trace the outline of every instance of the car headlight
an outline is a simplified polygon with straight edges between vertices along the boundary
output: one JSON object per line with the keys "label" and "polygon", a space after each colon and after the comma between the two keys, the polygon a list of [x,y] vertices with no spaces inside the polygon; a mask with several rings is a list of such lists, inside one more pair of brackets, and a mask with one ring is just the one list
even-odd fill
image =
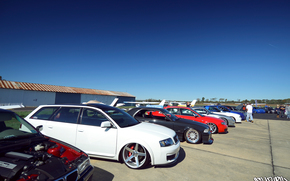
{"label": "car headlight", "polygon": [[205,128],[203,132],[205,133],[208,133],[210,130],[208,127],[206,130]]}
{"label": "car headlight", "polygon": [[77,170],[78,168],[78,173],[81,174],[90,164],[90,159],[88,158],[85,160],[80,164],[79,163]]}
{"label": "car headlight", "polygon": [[224,121],[220,124],[225,125],[226,125],[226,123]]}
{"label": "car headlight", "polygon": [[167,139],[159,141],[161,147],[163,147],[170,146],[174,144],[173,140],[170,138]]}

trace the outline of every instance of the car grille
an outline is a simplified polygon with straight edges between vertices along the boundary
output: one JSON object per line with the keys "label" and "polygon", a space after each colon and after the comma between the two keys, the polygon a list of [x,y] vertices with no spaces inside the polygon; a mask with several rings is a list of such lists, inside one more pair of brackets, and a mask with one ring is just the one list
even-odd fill
{"label": "car grille", "polygon": [[179,140],[177,134],[174,136],[175,145],[176,144],[180,141]]}
{"label": "car grille", "polygon": [[56,179],[56,181],[76,181],[78,178],[78,173],[76,168],[75,170],[63,176],[62,178]]}

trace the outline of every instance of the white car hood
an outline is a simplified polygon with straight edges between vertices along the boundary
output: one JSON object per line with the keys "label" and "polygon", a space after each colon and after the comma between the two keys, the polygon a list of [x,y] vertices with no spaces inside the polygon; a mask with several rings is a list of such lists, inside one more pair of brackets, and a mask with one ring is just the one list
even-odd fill
{"label": "white car hood", "polygon": [[140,133],[137,135],[140,135],[141,131],[144,134],[149,135],[153,135],[162,139],[165,138],[174,137],[176,133],[175,132],[175,131],[171,129],[164,126],[159,125],[151,123],[141,122],[140,124],[130,127],[130,131],[133,132]]}

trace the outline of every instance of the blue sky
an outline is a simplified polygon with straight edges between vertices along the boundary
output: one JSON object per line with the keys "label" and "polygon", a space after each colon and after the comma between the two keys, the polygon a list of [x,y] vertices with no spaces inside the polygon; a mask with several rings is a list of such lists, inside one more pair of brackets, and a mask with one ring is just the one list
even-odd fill
{"label": "blue sky", "polygon": [[156,0],[109,1],[41,0],[0,0],[0,75],[4,80],[107,90],[127,92],[133,95],[138,99],[157,99],[178,100],[182,101],[205,97],[205,99],[216,98],[224,98],[229,100],[260,99],[285,99],[290,97],[290,0],[233,0],[229,1],[217,0],[190,1]]}

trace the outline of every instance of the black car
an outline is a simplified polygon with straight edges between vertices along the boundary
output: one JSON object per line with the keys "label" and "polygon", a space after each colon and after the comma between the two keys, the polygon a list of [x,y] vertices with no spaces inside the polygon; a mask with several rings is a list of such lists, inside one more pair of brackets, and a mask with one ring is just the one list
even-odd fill
{"label": "black car", "polygon": [[234,111],[237,110],[235,106],[233,106],[223,105],[229,109]]}
{"label": "black car", "polygon": [[21,181],[44,180],[57,180],[61,181],[78,180],[91,180],[94,167],[90,164],[90,160],[87,154],[77,148],[58,140],[44,136],[39,131],[40,127],[36,129],[23,119],[12,111],[0,109],[0,180],[16,180]]}
{"label": "black car", "polygon": [[272,113],[270,114],[276,113],[274,108],[272,107],[264,107],[265,112],[268,113]]}
{"label": "black car", "polygon": [[139,121],[144,122],[148,122],[157,124],[165,126],[174,130],[177,134],[179,138],[179,140],[183,141],[185,140],[190,143],[198,143],[200,142],[209,144],[213,143],[213,139],[208,125],[190,120],[179,118],[172,114],[168,111],[164,109],[160,108],[140,107],[136,107],[138,108],[133,108],[127,112],[129,113],[129,114]]}

